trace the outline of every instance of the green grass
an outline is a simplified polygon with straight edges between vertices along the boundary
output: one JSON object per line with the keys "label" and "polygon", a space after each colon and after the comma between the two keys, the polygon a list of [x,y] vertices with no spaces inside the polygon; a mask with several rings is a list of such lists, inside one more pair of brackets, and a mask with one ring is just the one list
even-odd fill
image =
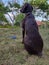
{"label": "green grass", "polygon": [[[20,27],[12,28],[13,27],[9,28],[0,28],[0,65],[49,65],[49,29],[47,28],[42,28],[42,26],[39,30],[44,42],[43,56],[44,57],[39,58],[38,56],[33,56],[35,55],[30,56],[24,48],[24,45],[20,42],[22,42],[22,38],[21,29]],[[11,39],[10,36],[13,36],[14,35],[18,38],[14,39]]]}

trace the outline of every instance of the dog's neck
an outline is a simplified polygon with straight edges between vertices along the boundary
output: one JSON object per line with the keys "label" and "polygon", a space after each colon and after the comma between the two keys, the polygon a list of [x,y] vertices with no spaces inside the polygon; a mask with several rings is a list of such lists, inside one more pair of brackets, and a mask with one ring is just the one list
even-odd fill
{"label": "dog's neck", "polygon": [[31,12],[29,12],[25,14],[27,16],[33,13]]}

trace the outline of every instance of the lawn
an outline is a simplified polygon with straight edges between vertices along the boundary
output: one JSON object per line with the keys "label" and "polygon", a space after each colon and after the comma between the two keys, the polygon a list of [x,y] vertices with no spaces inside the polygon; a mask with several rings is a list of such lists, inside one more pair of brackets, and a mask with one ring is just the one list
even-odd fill
{"label": "lawn", "polygon": [[[21,29],[20,27],[15,27],[17,28],[0,28],[0,65],[49,65],[49,28],[41,28],[43,27],[39,28],[39,30],[44,42],[43,55],[41,58],[37,56],[34,55],[30,56],[24,48],[24,45],[20,42],[22,42],[22,38]],[[13,39],[12,36],[16,36],[16,39]]]}

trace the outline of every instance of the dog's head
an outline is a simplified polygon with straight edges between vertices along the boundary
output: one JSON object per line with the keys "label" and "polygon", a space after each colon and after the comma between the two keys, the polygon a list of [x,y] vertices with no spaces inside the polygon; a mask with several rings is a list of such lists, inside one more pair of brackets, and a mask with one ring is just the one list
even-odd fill
{"label": "dog's head", "polygon": [[20,11],[20,12],[25,13],[32,12],[33,8],[29,3],[25,3],[22,7]]}

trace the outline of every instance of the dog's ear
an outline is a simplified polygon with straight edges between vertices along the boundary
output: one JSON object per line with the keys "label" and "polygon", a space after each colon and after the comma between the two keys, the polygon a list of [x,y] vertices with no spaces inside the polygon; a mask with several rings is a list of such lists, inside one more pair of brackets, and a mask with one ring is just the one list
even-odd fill
{"label": "dog's ear", "polygon": [[33,11],[33,7],[28,3],[27,2],[25,9],[26,9],[26,13],[31,12]]}
{"label": "dog's ear", "polygon": [[27,6],[29,10],[30,7],[33,11],[33,7],[28,3],[25,3],[24,5],[25,7],[23,8],[27,8]]}

